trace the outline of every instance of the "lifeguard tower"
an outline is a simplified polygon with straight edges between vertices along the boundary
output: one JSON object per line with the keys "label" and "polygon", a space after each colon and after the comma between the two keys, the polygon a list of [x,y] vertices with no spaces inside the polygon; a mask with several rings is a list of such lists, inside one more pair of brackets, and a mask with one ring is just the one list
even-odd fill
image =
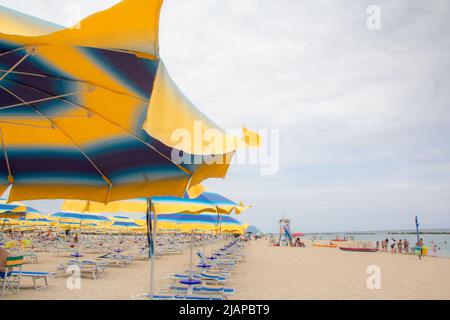
{"label": "lifeguard tower", "polygon": [[290,220],[286,218],[283,218],[279,220],[279,230],[280,235],[279,242],[279,246],[293,246],[293,243],[290,230]]}

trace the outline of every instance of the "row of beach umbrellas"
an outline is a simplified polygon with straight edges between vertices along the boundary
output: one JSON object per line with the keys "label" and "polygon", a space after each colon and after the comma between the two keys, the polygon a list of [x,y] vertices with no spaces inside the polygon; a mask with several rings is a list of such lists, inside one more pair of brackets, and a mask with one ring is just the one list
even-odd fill
{"label": "row of beach umbrellas", "polygon": [[[50,226],[73,229],[84,228],[84,229],[107,232],[112,230],[126,232],[137,232],[144,231],[146,227],[146,217],[135,219],[124,216],[107,216],[100,214],[62,211],[51,215],[43,215],[37,210],[27,206],[23,206],[28,209],[19,212],[3,213],[2,224],[10,226],[49,227]],[[219,230],[224,233],[244,233],[247,226],[231,216],[221,216],[209,213],[195,214],[175,213],[177,214],[164,214],[159,217],[158,231],[163,231],[168,230],[182,232],[187,232],[194,230],[204,232],[218,232]],[[5,204],[4,208],[8,207],[11,209],[17,208],[17,204]]]}

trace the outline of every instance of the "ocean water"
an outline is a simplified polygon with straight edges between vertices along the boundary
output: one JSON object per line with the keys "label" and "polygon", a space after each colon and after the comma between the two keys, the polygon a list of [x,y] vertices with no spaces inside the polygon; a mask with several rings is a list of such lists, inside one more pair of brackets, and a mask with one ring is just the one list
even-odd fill
{"label": "ocean water", "polygon": [[[337,239],[338,234],[340,239],[345,237],[352,236],[354,240],[371,241],[376,242],[388,238],[391,243],[392,239],[398,240],[401,239],[407,239],[410,243],[412,247],[417,241],[415,230],[384,230],[382,231],[351,232],[329,233],[306,233],[304,238],[308,239],[327,240]],[[437,256],[450,257],[450,229],[436,229],[424,230],[426,229],[420,231],[420,236],[424,238],[425,245],[429,246],[429,253],[432,254],[432,246],[431,248],[432,241],[437,245],[438,249]]]}

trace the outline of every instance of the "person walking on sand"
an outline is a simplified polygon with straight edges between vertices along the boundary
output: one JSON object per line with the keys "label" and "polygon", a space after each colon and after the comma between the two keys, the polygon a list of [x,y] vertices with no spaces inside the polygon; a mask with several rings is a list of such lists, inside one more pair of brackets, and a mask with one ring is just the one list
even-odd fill
{"label": "person walking on sand", "polygon": [[9,252],[6,250],[2,248],[0,248],[0,272],[4,272],[4,268],[6,267],[6,262],[9,255]]}
{"label": "person walking on sand", "polygon": [[421,260],[423,253],[422,255],[422,250],[424,243],[423,238],[422,236],[417,244],[417,248],[418,246],[420,250],[419,255],[419,260]]}
{"label": "person walking on sand", "polygon": [[438,252],[437,248],[438,248],[436,243],[433,243],[432,252],[433,250],[433,256],[436,257],[437,257],[437,250]]}

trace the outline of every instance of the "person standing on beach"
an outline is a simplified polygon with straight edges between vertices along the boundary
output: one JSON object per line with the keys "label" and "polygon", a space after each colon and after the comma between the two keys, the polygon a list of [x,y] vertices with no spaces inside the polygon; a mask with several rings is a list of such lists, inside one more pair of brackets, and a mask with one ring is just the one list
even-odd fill
{"label": "person standing on beach", "polygon": [[400,253],[401,255],[402,251],[402,241],[403,240],[399,239],[398,243],[397,247],[398,245],[398,253]]}
{"label": "person standing on beach", "polygon": [[386,250],[385,251],[387,252],[389,244],[389,240],[390,239],[386,238],[385,243],[385,248]]}
{"label": "person standing on beach", "polygon": [[437,244],[435,243],[433,243],[433,247],[432,248],[433,252],[433,256],[437,257]]}
{"label": "person standing on beach", "polygon": [[407,239],[404,239],[403,243],[404,249],[404,253],[407,254],[408,254],[409,250],[409,241],[408,243]]}
{"label": "person standing on beach", "polygon": [[396,240],[394,239],[392,239],[391,249],[391,253],[395,253],[396,249]]}

